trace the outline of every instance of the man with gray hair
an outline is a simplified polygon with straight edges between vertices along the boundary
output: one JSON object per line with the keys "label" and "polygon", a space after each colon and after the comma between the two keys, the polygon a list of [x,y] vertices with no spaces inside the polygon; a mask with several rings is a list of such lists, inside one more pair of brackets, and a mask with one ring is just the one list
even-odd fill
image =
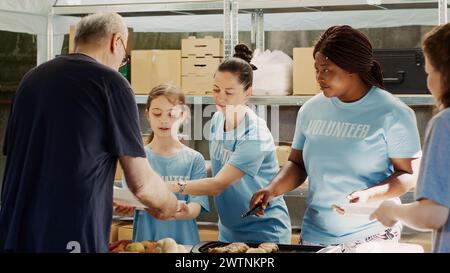
{"label": "man with gray hair", "polygon": [[0,252],[106,252],[112,218],[113,186],[116,163],[119,158],[129,188],[148,209],[151,214],[160,219],[170,218],[176,213],[177,203],[175,195],[169,192],[163,181],[151,168],[146,157],[140,132],[137,106],[129,83],[117,72],[126,55],[127,28],[122,18],[116,13],[100,13],[85,17],[78,23],[75,38],[75,53],[58,57],[33,69],[24,76],[15,95],[8,123],[3,152],[7,157],[0,214]]}

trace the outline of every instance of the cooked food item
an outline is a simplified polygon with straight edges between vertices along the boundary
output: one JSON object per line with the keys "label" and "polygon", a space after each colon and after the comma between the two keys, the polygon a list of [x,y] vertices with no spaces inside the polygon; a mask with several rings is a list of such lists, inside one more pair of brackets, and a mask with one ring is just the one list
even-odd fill
{"label": "cooked food item", "polygon": [[120,241],[113,243],[109,244],[109,251],[114,253],[123,252],[151,253],[188,253],[187,249],[182,245],[178,245],[173,239],[169,238],[165,238],[158,241],[150,241],[134,242],[127,240]]}
{"label": "cooked food item", "polygon": [[131,243],[126,246],[125,251],[128,252],[132,252],[145,253],[146,250],[143,244],[135,242],[136,243]]}
{"label": "cooked food item", "polygon": [[228,253],[245,253],[249,248],[248,244],[237,242],[230,244],[227,246],[228,250]]}
{"label": "cooked food item", "polygon": [[209,253],[245,253],[249,248],[248,244],[237,242],[236,243],[232,243],[225,246],[220,247],[210,248],[208,250]]}
{"label": "cooked food item", "polygon": [[210,253],[226,253],[228,252],[228,248],[226,247],[217,247],[213,248],[209,248],[208,251]]}
{"label": "cooked food item", "polygon": [[264,249],[259,247],[257,248],[250,248],[245,252],[248,253],[269,253]]}
{"label": "cooked food item", "polygon": [[261,243],[258,247],[263,249],[268,253],[278,252],[279,250],[279,249],[278,245],[274,243],[267,242],[265,243]]}
{"label": "cooked food item", "polygon": [[113,243],[109,245],[109,251],[114,253],[123,252],[124,252],[127,245],[133,241],[126,240],[122,240]]}
{"label": "cooked food item", "polygon": [[159,248],[160,246],[162,253],[177,253],[178,251],[178,244],[171,238],[166,238],[162,239],[157,242]]}

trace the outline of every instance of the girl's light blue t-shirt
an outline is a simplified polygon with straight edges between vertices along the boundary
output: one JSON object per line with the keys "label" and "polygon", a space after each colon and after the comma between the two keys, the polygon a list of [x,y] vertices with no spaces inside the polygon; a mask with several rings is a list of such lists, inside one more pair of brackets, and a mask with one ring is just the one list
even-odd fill
{"label": "girl's light blue t-shirt", "polygon": [[[450,109],[448,108],[439,113],[430,121],[428,126],[425,140],[424,149],[416,190],[416,200],[428,199],[448,208],[450,208],[450,180],[449,176],[450,160]],[[447,217],[447,221],[440,229],[434,230],[432,235],[433,247],[433,252],[444,253],[450,253],[450,212]]]}
{"label": "girl's light blue t-shirt", "polygon": [[[133,241],[156,240],[168,237],[173,238],[178,244],[193,245],[199,243],[199,235],[196,220],[180,220],[162,221],[156,219],[145,211],[141,210],[136,210],[134,218],[133,229]],[[170,156],[163,156],[156,154],[147,146],[145,148],[146,155],[152,168],[162,177],[164,181],[178,181],[180,178],[186,181],[205,178],[207,175],[204,158],[200,153],[184,145],[182,149],[176,155]],[[199,203],[202,207],[202,211],[209,211],[208,196],[193,196],[177,194],[178,200],[183,200],[188,203],[193,202]],[[126,187],[125,179],[121,183]]]}

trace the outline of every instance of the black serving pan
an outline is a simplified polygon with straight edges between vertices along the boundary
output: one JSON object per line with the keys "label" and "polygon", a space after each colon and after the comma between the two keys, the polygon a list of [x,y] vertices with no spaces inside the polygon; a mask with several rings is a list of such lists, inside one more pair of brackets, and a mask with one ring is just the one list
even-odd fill
{"label": "black serving pan", "polygon": [[[279,251],[275,253],[315,253],[322,249],[324,247],[318,246],[312,246],[294,245],[290,245],[278,244],[279,250]],[[222,247],[229,244],[230,243],[226,243],[217,241],[203,241],[196,245],[192,248],[191,253],[208,253],[208,248]],[[249,247],[256,248],[258,247],[260,243],[246,243]]]}

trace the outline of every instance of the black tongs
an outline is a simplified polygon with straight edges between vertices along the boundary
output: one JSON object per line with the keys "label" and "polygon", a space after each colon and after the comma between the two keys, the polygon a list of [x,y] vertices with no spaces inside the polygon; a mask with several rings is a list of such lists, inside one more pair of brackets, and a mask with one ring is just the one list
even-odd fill
{"label": "black tongs", "polygon": [[241,214],[241,218],[244,218],[249,216],[252,215],[256,214],[257,211],[262,207],[262,203],[260,203],[260,204],[249,210],[248,211]]}

